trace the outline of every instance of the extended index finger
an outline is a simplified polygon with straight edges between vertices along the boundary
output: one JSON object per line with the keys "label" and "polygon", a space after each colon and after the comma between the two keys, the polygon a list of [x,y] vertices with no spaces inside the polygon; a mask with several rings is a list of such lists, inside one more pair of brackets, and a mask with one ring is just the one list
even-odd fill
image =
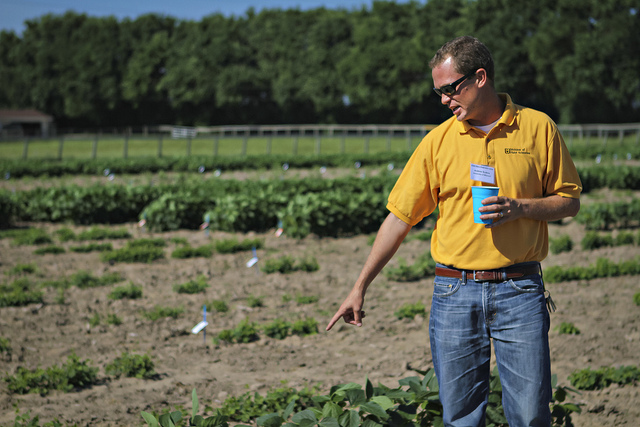
{"label": "extended index finger", "polygon": [[326,331],[329,331],[340,318],[344,316],[344,312],[343,314],[340,310],[337,312],[336,312],[332,319],[330,321],[326,328]]}

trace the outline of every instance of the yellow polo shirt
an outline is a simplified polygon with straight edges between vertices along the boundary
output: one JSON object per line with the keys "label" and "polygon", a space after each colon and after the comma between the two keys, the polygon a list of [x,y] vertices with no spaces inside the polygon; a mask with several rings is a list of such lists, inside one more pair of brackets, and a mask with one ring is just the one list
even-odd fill
{"label": "yellow polo shirt", "polygon": [[471,186],[492,184],[471,180],[471,164],[486,165],[495,168],[496,186],[500,187],[499,195],[514,198],[538,198],[554,195],[578,199],[583,186],[556,124],[545,113],[513,104],[508,94],[499,94],[506,105],[504,113],[494,128],[487,134],[463,121],[458,121],[452,117],[427,134],[409,160],[389,196],[387,208],[405,222],[413,226],[439,206],[439,213],[431,242],[431,254],[436,262],[462,269],[493,269],[530,261],[541,261],[548,254],[548,235],[547,222],[521,218],[492,229],[473,223]]}

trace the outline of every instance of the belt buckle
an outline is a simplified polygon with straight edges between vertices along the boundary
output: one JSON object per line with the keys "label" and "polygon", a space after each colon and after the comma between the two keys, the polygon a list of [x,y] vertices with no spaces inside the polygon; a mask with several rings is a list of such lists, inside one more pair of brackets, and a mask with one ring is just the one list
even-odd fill
{"label": "belt buckle", "polygon": [[478,281],[476,277],[477,270],[473,270],[473,279],[474,281]]}

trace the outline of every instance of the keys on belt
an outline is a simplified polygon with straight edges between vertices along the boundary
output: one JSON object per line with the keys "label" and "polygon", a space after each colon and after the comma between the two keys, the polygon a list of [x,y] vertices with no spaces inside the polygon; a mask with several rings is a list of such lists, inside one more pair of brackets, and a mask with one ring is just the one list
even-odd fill
{"label": "keys on belt", "polygon": [[449,277],[462,279],[466,274],[466,279],[470,280],[490,282],[503,281],[510,279],[539,274],[541,273],[540,265],[536,263],[537,264],[519,265],[507,267],[502,269],[486,270],[463,270],[444,267],[436,266],[435,272],[436,276]]}

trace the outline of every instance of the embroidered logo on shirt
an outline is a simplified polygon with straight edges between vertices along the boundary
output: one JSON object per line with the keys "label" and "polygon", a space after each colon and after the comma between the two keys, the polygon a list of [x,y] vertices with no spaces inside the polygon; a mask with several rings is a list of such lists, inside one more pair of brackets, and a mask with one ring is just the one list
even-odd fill
{"label": "embroidered logo on shirt", "polygon": [[505,154],[531,154],[531,152],[523,148],[505,148]]}

